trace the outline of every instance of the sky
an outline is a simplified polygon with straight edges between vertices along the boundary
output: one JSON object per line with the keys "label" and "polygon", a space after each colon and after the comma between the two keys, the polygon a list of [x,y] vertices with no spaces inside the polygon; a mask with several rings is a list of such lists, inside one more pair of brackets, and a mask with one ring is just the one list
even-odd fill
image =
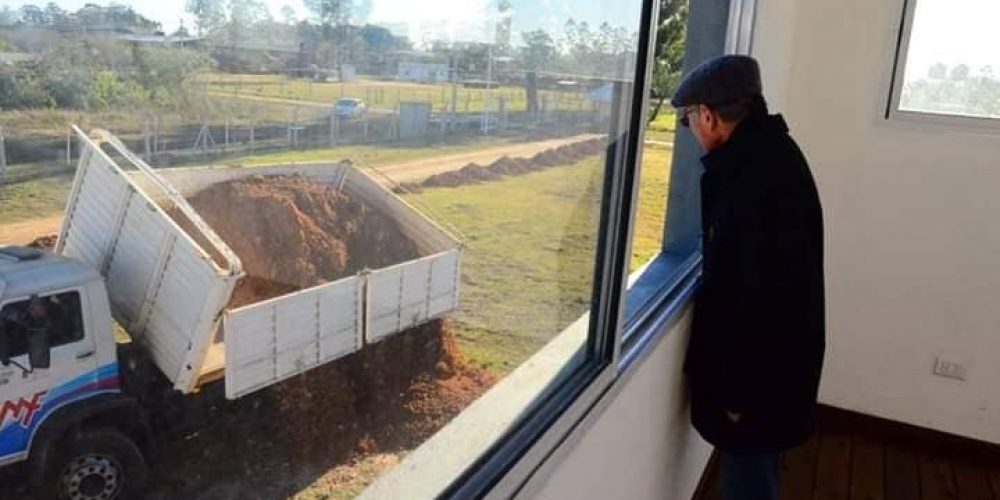
{"label": "sky", "polygon": [[1000,31],[997,24],[1000,20],[1000,0],[917,0],[912,33],[908,52],[905,81],[912,81],[926,77],[928,69],[939,61],[951,67],[961,64],[967,64],[975,75],[983,66],[992,65],[995,75],[1000,75]]}
{"label": "sky", "polygon": [[[367,22],[387,26],[398,34],[403,34],[418,42],[423,38],[445,38],[455,41],[488,41],[493,39],[497,8],[496,0],[370,0],[372,9]],[[569,18],[586,21],[595,26],[606,20],[613,25],[626,27],[630,32],[637,31],[640,0],[511,0],[513,41],[519,41],[518,32],[544,29],[556,38]],[[185,0],[121,1],[116,3],[129,5],[146,17],[161,22],[165,32],[173,32],[182,23],[193,31],[193,18],[184,11]],[[275,19],[282,19],[280,12],[284,5],[292,6],[300,19],[308,17],[309,12],[300,0],[263,0]],[[109,0],[56,0],[56,4],[65,10],[75,11],[87,3],[107,5]],[[26,3],[43,6],[49,1],[0,0],[0,5],[17,9]]]}

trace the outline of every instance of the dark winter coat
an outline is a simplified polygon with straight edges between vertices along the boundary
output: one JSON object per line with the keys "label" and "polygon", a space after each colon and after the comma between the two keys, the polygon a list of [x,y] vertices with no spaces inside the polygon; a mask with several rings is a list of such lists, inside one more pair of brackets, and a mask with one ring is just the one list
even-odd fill
{"label": "dark winter coat", "polygon": [[[762,114],[745,119],[735,130],[728,141],[702,158],[706,170],[701,179],[703,246],[703,280],[696,296],[693,328],[685,366],[691,389],[692,423],[705,439],[724,452],[763,452],[783,450],[803,442],[811,432],[825,343],[822,213],[817,190],[803,154],[788,133],[783,117]],[[742,414],[739,423],[730,422],[726,411]]]}

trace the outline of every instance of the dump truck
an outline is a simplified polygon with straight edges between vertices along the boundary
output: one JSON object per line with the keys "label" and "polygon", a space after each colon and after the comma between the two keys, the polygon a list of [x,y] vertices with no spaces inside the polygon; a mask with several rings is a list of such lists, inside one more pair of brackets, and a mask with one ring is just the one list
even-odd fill
{"label": "dump truck", "polygon": [[[82,151],[54,251],[16,246],[0,247],[0,466],[24,466],[31,488],[39,498],[102,499],[131,498],[141,489],[147,472],[145,457],[154,445],[140,384],[127,383],[141,356],[180,394],[193,394],[207,384],[225,384],[225,397],[233,400],[343,357],[454,310],[458,306],[461,241],[393,193],[374,178],[345,162],[340,163],[254,167],[206,167],[153,169],[109,132],[99,130],[86,134],[74,127]],[[213,184],[249,175],[300,175],[335,186],[398,222],[403,233],[419,248],[420,257],[379,269],[367,269],[350,276],[235,308],[227,307],[235,286],[244,274],[240,259],[184,198]],[[123,340],[117,327],[128,334]]]}

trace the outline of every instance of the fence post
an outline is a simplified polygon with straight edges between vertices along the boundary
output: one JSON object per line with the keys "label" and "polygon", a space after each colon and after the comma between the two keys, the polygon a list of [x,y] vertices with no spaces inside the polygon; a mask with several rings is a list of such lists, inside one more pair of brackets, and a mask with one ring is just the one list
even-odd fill
{"label": "fence post", "polygon": [[330,147],[332,148],[337,141],[337,113],[330,113]]}
{"label": "fence post", "polygon": [[230,119],[227,117],[225,121],[224,130],[224,137],[223,152],[227,151],[229,145],[230,129]]}
{"label": "fence post", "polygon": [[151,161],[151,146],[150,127],[148,118],[143,121],[142,129],[144,146],[145,159],[147,162]]}
{"label": "fence post", "polygon": [[369,119],[367,113],[364,115],[363,122],[363,128],[364,140],[366,143],[368,139],[369,129]]}
{"label": "fence post", "polygon": [[250,151],[253,152],[255,151],[255,124],[252,118],[249,124],[249,133]]}
{"label": "fence post", "polygon": [[72,163],[72,151],[71,147],[72,135],[72,129],[67,127],[66,154],[66,165],[71,167]]}
{"label": "fence post", "polygon": [[2,127],[0,127],[0,183],[6,183],[7,171],[7,161],[6,148],[5,135],[4,131]]}

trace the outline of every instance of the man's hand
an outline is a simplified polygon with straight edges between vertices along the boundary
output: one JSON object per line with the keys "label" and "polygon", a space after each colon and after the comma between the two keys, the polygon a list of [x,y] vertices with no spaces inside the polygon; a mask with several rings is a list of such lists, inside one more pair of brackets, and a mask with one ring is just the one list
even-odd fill
{"label": "man's hand", "polygon": [[736,413],[726,410],[726,414],[731,423],[736,424],[740,423],[740,422],[742,418],[742,414],[738,413]]}

